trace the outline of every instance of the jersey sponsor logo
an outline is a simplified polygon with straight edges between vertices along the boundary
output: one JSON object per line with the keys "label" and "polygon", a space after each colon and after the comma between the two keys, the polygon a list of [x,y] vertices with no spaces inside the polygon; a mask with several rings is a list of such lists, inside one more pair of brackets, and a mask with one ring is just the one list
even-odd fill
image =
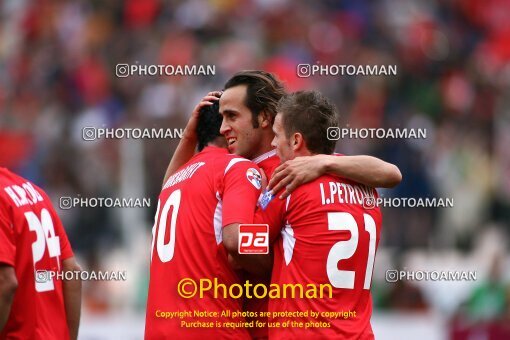
{"label": "jersey sponsor logo", "polygon": [[247,178],[254,187],[259,190],[262,186],[262,177],[258,170],[254,168],[249,168],[246,174]]}
{"label": "jersey sponsor logo", "polygon": [[269,226],[266,224],[240,224],[239,227],[238,250],[239,254],[269,254]]}

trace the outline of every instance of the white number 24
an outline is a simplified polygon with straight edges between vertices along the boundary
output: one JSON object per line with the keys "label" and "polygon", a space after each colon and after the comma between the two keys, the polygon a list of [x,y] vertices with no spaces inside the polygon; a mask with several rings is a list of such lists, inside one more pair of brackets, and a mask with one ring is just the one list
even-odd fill
{"label": "white number 24", "polygon": [[25,217],[27,221],[29,229],[36,233],[36,239],[32,244],[32,250],[34,270],[35,280],[35,288],[37,292],[54,291],[54,286],[53,279],[50,280],[48,276],[38,277],[39,276],[36,265],[43,258],[46,248],[48,249],[49,257],[52,258],[57,257],[57,263],[60,267],[60,263],[58,258],[61,254],[59,236],[56,236],[52,219],[50,214],[47,209],[43,208],[41,211],[41,218],[39,219],[35,213],[31,211],[25,213]]}

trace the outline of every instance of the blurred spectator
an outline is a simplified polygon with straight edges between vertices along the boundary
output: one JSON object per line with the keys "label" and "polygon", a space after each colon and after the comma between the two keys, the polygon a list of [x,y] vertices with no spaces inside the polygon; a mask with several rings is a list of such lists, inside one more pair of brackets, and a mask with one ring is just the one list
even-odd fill
{"label": "blurred spectator", "polygon": [[509,287],[507,283],[503,282],[502,275],[502,257],[496,256],[493,260],[489,275],[486,281],[477,286],[466,303],[462,305],[458,312],[451,321],[451,338],[456,340],[469,339],[475,336],[490,339],[507,339],[510,335],[510,327],[507,326],[510,319],[510,304]]}

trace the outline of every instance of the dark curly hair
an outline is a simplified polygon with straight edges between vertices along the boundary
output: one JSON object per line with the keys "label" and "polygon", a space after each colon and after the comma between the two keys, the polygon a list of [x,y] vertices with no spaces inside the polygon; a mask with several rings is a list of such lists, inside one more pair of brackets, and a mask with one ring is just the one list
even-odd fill
{"label": "dark curly hair", "polygon": [[221,136],[220,132],[220,128],[222,123],[222,117],[219,112],[219,102],[217,99],[212,105],[203,107],[200,109],[200,113],[198,121],[197,131],[198,143],[198,151],[202,151],[209,143],[213,141],[219,136]]}

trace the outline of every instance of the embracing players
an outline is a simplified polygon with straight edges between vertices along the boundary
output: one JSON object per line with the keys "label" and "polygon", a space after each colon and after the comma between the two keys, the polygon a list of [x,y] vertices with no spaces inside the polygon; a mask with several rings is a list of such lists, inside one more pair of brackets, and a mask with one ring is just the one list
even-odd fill
{"label": "embracing players", "polygon": [[81,292],[81,280],[59,280],[49,273],[73,271],[81,270],[75,261],[71,247],[61,222],[56,213],[49,198],[44,191],[30,182],[4,168],[0,168],[0,339],[76,339],[80,320]]}
{"label": "embracing players", "polygon": [[[313,180],[326,173],[348,179],[372,187],[393,187],[401,181],[401,174],[396,166],[370,156],[335,156],[327,154],[304,156],[288,161],[281,165],[275,149],[271,144],[275,135],[272,128],[277,111],[278,102],[285,94],[283,86],[272,74],[262,71],[241,71],[228,80],[223,93],[213,92],[203,98],[199,105],[211,105],[220,98],[220,112],[223,117],[221,132],[227,140],[229,152],[251,159],[264,171],[268,178],[273,178],[270,184],[277,193],[283,186],[283,197],[300,185]],[[169,165],[165,178],[167,178],[193,156],[197,142],[196,127],[198,116],[195,110],[187,125],[183,136]],[[267,300],[251,299],[246,301],[245,310],[252,311],[267,311]],[[249,330],[253,338],[267,338],[267,329],[257,328]],[[262,282],[269,283],[269,276],[256,278],[248,277],[252,283]],[[270,230],[270,238],[273,242],[281,231],[277,227]],[[328,135],[324,132],[324,138]]]}

